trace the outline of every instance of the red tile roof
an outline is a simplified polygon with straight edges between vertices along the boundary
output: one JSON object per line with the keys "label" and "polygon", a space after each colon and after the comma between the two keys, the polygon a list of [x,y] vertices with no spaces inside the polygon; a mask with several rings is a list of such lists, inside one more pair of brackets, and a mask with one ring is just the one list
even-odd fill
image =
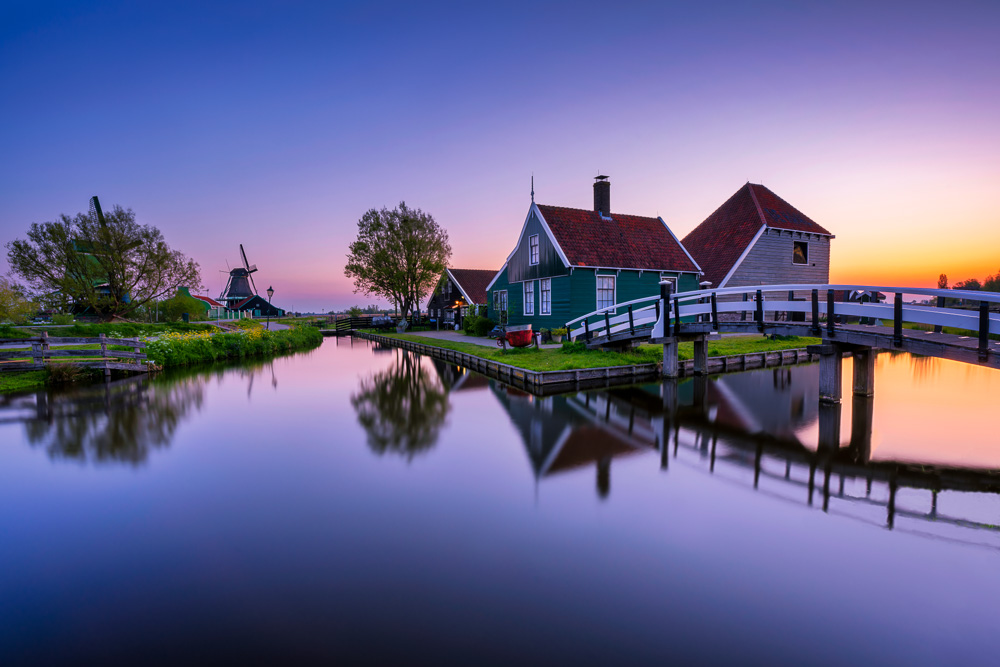
{"label": "red tile roof", "polygon": [[828,231],[762,185],[747,183],[683,239],[682,244],[694,257],[705,273],[704,279],[712,282],[712,287],[719,287],[721,282],[733,267],[750,244],[757,233],[763,226],[826,235],[831,235]]}
{"label": "red tile roof", "polygon": [[608,220],[595,211],[542,205],[537,206],[571,265],[697,272],[697,267],[660,219],[613,213]]}
{"label": "red tile roof", "polygon": [[496,274],[496,270],[468,269],[464,269],[448,268],[455,281],[460,285],[462,291],[471,299],[473,304],[487,304],[487,287]]}
{"label": "red tile roof", "polygon": [[191,295],[193,298],[204,301],[213,307],[224,307],[222,304],[215,300],[210,297],[194,295]]}

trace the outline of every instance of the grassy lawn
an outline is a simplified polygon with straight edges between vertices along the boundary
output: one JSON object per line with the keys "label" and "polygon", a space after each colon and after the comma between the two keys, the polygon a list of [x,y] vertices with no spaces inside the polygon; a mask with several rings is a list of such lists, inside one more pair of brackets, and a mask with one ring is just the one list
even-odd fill
{"label": "grassy lawn", "polygon": [[48,375],[48,371],[32,371],[19,373],[15,372],[0,373],[0,394],[11,393],[31,390],[44,387],[47,383]]}
{"label": "grassy lawn", "polygon": [[[662,361],[662,346],[646,344],[630,352],[617,352],[597,350],[588,350],[581,344],[568,344],[560,349],[543,349],[525,348],[502,350],[497,347],[489,347],[468,343],[443,340],[410,334],[393,334],[382,335],[458,351],[528,370],[539,371],[567,370],[654,363]],[[799,348],[821,342],[818,338],[790,337],[773,340],[755,336],[740,336],[709,342],[709,356],[722,356]],[[682,343],[679,349],[679,356],[682,360],[693,358],[693,343]]]}

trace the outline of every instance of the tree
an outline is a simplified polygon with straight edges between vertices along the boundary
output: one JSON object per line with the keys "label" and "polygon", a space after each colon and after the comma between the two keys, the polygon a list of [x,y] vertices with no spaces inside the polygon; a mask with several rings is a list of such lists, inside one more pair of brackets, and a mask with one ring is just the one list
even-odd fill
{"label": "tree", "polygon": [[952,289],[961,290],[978,291],[982,289],[982,286],[979,280],[975,278],[969,278],[971,279],[956,283]]}
{"label": "tree", "polygon": [[948,279],[947,275],[942,273],[939,277],[937,287],[939,289],[948,289]]}
{"label": "tree", "polygon": [[358,222],[358,237],[350,246],[345,272],[346,276],[354,279],[355,292],[385,297],[394,303],[404,318],[409,314],[436,283],[447,266],[451,251],[447,232],[438,225],[431,215],[417,209],[410,209],[402,202],[394,209],[369,210]]}
{"label": "tree", "polygon": [[983,291],[1000,292],[1000,270],[995,274],[989,275],[984,281],[982,287]]}
{"label": "tree", "polygon": [[199,265],[179,251],[171,249],[155,226],[137,224],[133,210],[116,206],[105,217],[105,225],[89,214],[79,214],[73,218],[62,214],[57,221],[31,225],[26,240],[19,239],[5,244],[12,275],[20,276],[39,297],[44,296],[62,309],[89,310],[106,317],[130,315],[153,301],[172,294],[178,286],[201,287]]}
{"label": "tree", "polygon": [[177,293],[171,298],[161,302],[159,306],[159,312],[165,321],[178,321],[182,319],[184,313],[188,313],[190,321],[195,321],[204,319],[204,308],[202,303],[192,297],[182,293]]}
{"label": "tree", "polygon": [[38,309],[26,296],[23,289],[5,277],[0,277],[0,322],[22,323]]}

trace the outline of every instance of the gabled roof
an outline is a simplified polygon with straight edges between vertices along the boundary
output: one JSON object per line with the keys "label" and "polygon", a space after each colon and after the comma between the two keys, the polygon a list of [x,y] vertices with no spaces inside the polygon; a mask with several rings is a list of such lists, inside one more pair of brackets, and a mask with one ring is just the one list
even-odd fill
{"label": "gabled roof", "polygon": [[200,300],[208,304],[212,307],[220,308],[224,308],[225,306],[214,299],[206,296],[190,295],[195,299]]}
{"label": "gabled roof", "polygon": [[713,287],[725,287],[723,283],[731,272],[741,261],[758,236],[767,228],[780,229],[831,236],[830,232],[809,218],[764,186],[748,182],[683,239],[682,244],[695,258],[705,274],[705,280],[711,281]]}
{"label": "gabled roof", "polygon": [[542,205],[537,205],[537,209],[553,234],[555,240],[571,266],[578,266],[699,272],[698,265],[682,246],[662,219],[616,213],[604,217],[597,211]]}
{"label": "gabled roof", "polygon": [[462,294],[470,304],[487,304],[487,288],[496,273],[494,270],[448,268],[447,272]]}

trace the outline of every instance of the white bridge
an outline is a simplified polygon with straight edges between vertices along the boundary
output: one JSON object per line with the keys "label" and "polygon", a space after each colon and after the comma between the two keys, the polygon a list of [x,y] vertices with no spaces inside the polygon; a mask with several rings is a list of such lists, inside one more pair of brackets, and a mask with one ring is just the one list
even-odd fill
{"label": "white bridge", "polygon": [[[751,333],[822,337],[823,343],[810,350],[821,355],[821,393],[827,400],[840,400],[839,371],[843,352],[853,352],[855,359],[855,394],[870,395],[873,391],[873,349],[892,349],[1000,368],[1000,311],[1000,293],[866,285],[816,284],[764,285],[757,287],[736,287],[671,293],[671,283],[661,282],[661,294],[621,303],[586,314],[567,323],[570,339],[586,341],[589,347],[628,347],[644,341],[664,345],[663,373],[667,377],[677,376],[677,342],[694,340],[696,373],[704,373],[707,366],[707,340],[720,333]],[[905,304],[904,295],[923,296],[936,305]],[[844,294],[860,295],[859,300],[837,299]]]}

